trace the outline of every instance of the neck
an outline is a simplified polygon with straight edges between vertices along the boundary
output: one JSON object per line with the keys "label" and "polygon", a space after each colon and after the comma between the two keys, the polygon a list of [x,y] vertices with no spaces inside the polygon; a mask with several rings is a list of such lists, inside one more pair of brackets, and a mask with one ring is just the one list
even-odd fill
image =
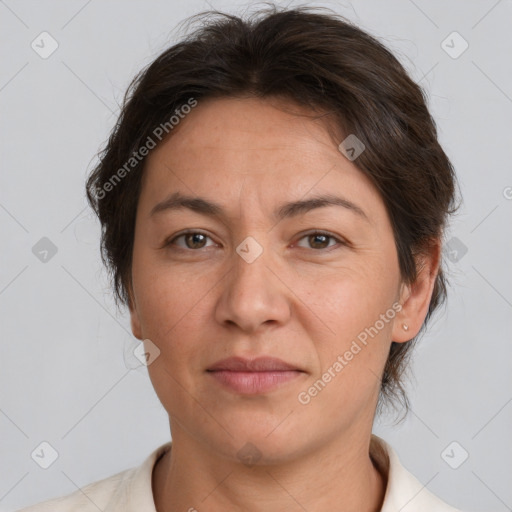
{"label": "neck", "polygon": [[166,452],[156,464],[153,473],[153,492],[157,512],[198,511],[218,512],[228,510],[283,512],[319,511],[328,509],[341,511],[356,510],[360,512],[377,512],[381,509],[386,487],[386,478],[374,465],[369,455],[370,435],[338,439],[303,457],[282,463],[263,466],[256,465],[251,467],[223,458],[211,451],[206,450],[181,432],[173,435],[172,450]]}

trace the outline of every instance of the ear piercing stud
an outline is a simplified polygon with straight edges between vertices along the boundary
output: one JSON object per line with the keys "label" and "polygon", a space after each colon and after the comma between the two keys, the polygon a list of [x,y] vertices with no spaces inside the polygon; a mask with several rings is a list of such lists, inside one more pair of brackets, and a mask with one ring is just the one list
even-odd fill
{"label": "ear piercing stud", "polygon": [[402,326],[403,330],[408,331],[409,327],[407,324],[403,323]]}

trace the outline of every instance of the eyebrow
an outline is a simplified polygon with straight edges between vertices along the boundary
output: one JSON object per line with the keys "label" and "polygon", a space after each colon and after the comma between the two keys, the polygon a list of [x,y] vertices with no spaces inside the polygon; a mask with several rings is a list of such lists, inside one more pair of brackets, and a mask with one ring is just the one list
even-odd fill
{"label": "eyebrow", "polygon": [[[280,220],[304,214],[314,209],[331,206],[337,206],[342,207],[354,213],[365,220],[369,221],[368,217],[364,211],[358,206],[352,202],[344,198],[329,194],[325,194],[306,199],[285,203],[281,205],[274,211],[273,216],[275,220]],[[150,213],[150,217],[162,212],[171,210],[189,209],[197,213],[208,216],[217,217],[226,217],[226,213],[221,205],[205,198],[184,195],[179,192],[175,192],[165,199],[154,206]]]}

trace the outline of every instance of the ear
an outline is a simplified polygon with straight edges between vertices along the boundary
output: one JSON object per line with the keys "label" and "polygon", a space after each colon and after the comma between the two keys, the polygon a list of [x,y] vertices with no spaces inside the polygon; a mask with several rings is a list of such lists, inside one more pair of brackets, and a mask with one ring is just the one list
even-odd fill
{"label": "ear", "polygon": [[[417,269],[417,278],[412,284],[403,284],[401,288],[399,301],[402,306],[401,311],[396,315],[392,333],[392,340],[399,343],[408,341],[417,335],[421,328],[427,314],[435,283],[438,274],[441,258],[441,243],[437,238],[426,251],[415,258]],[[404,323],[409,329],[404,329]]]}
{"label": "ear", "polygon": [[141,340],[143,339],[140,319],[136,303],[134,297],[133,289],[132,289],[131,284],[128,291],[129,301],[129,307],[130,315],[131,329],[133,334],[137,339]]}

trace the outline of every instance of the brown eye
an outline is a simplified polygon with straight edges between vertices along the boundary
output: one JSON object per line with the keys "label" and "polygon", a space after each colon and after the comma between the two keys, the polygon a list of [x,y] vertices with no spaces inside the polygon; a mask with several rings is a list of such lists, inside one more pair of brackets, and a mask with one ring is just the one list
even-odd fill
{"label": "brown eye", "polygon": [[[170,246],[174,245],[181,249],[188,249],[195,250],[204,248],[206,241],[209,237],[205,234],[200,232],[195,231],[182,234],[174,238],[167,243],[166,242],[166,246]],[[175,241],[182,239],[185,241],[185,246],[179,244]]]}
{"label": "brown eye", "polygon": [[340,240],[332,235],[328,233],[319,232],[316,232],[305,235],[300,240],[307,239],[309,247],[317,250],[326,249],[329,247],[332,247],[332,245],[329,246],[329,241],[333,241],[339,244],[343,245],[344,243]]}
{"label": "brown eye", "polygon": [[309,241],[312,247],[318,249],[318,248],[322,249],[327,247],[326,242],[328,245],[328,242],[330,237],[322,234],[317,234],[315,235],[309,235]]}
{"label": "brown eye", "polygon": [[195,249],[202,248],[207,237],[204,235],[200,233],[191,233],[193,234],[188,234],[184,235],[185,239],[185,242],[188,248]]}

